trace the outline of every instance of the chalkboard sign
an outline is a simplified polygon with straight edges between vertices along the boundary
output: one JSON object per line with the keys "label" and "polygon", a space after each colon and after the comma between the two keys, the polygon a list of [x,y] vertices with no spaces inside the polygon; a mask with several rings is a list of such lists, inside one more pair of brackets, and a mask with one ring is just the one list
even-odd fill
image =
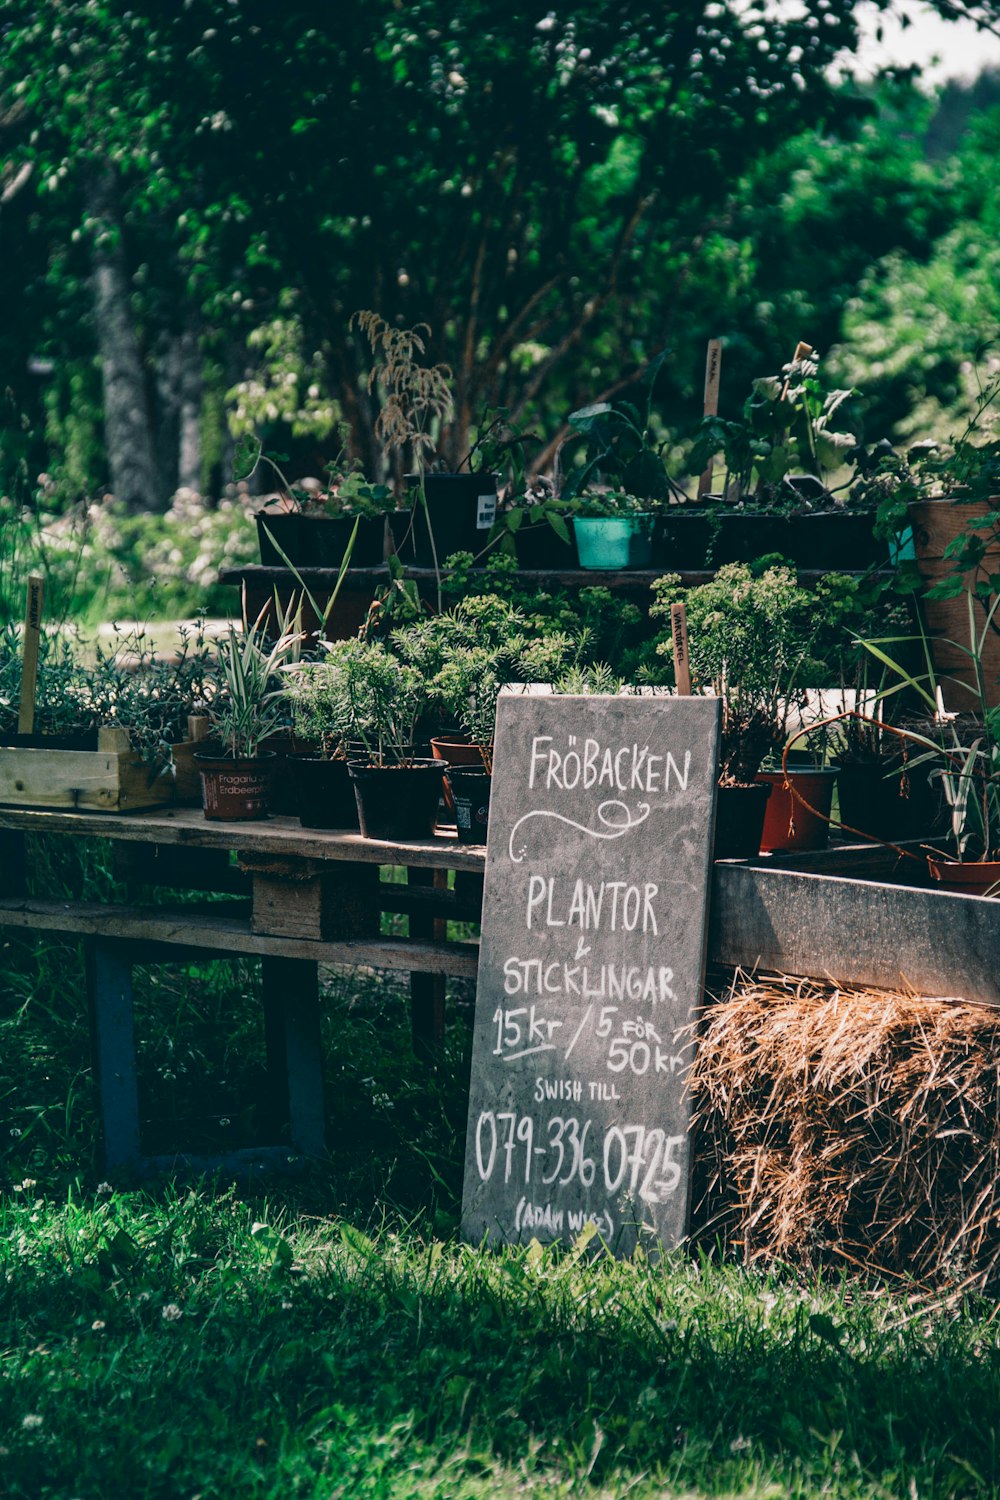
{"label": "chalkboard sign", "polygon": [[636,1244],[675,1246],[685,1233],[689,1195],[689,1105],[684,1084],[694,1042],[688,1030],[703,989],[719,727],[718,700],[697,698],[580,696],[503,697],[498,706],[463,1196],[463,1235],[475,1243],[573,1242],[590,1221],[615,1253],[630,1255]]}

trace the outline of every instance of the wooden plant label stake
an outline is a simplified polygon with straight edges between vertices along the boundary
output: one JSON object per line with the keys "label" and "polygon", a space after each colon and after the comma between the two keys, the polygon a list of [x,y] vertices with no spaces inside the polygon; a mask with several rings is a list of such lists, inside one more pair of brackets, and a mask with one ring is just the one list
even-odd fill
{"label": "wooden plant label stake", "polygon": [[690,1189],[690,1099],[684,1085],[695,1045],[692,1026],[703,990],[717,767],[720,702],[712,697],[502,696],[498,704],[465,1163],[462,1233],[473,1243],[579,1242],[597,1233],[616,1254],[679,1244],[685,1236]]}
{"label": "wooden plant label stake", "polygon": [[[705,416],[713,416],[718,414],[719,391],[721,372],[722,342],[716,338],[708,341],[707,349],[703,412]],[[699,480],[697,493],[699,497],[709,494],[711,490],[713,466],[711,460]]]}
{"label": "wooden plant label stake", "polygon": [[691,697],[691,683],[685,606],[681,601],[671,605],[671,630],[677,692],[679,696]]}
{"label": "wooden plant label stake", "polygon": [[28,575],[23,649],[21,689],[18,724],[18,734],[31,735],[34,729],[36,690],[43,602],[44,581],[41,574],[33,573]]}
{"label": "wooden plant label stake", "polygon": [[[796,345],[792,362],[793,364],[797,363],[806,358],[814,353],[813,346],[800,340]],[[784,400],[787,396],[790,385],[790,375],[785,381],[782,388],[780,400]]]}

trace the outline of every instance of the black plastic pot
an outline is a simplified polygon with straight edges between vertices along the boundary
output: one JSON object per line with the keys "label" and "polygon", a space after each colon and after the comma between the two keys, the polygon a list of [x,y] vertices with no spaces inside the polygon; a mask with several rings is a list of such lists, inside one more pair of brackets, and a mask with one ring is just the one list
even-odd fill
{"label": "black plastic pot", "polygon": [[235,758],[207,752],[195,754],[194,758],[202,777],[204,817],[212,821],[248,821],[266,818],[269,812],[268,792],[275,756],[269,751],[252,758]]}
{"label": "black plastic pot", "polygon": [[492,777],[487,771],[452,766],[448,773],[452,794],[459,842],[484,845],[487,840],[487,830]]}
{"label": "black plastic pot", "polygon": [[297,755],[291,761],[296,797],[296,810],[301,824],[306,827],[338,829],[356,831],[358,827],[358,812],[354,788],[347,761],[309,755]]}
{"label": "black plastic pot", "polygon": [[[486,547],[490,531],[496,518],[496,482],[493,474],[426,474],[423,481],[426,508],[416,495],[412,534],[413,560],[417,567],[434,567],[434,551],[440,566],[452,552],[470,551],[480,565],[485,560],[478,556]],[[430,544],[433,529],[434,550]]]}
{"label": "black plastic pot", "polygon": [[717,790],[715,835],[713,857],[717,859],[744,859],[756,857],[759,853],[767,804],[772,788],[763,782],[750,785],[720,785]]}
{"label": "black plastic pot", "polygon": [[793,515],[731,508],[722,503],[708,506],[669,507],[657,517],[653,542],[653,565],[683,571],[717,567],[729,562],[747,562],[769,553],[778,553],[800,568],[808,570],[857,570],[888,564],[888,545],[872,535],[874,512],[840,510]]}
{"label": "black plastic pot", "polygon": [[930,780],[926,763],[907,770],[906,779],[902,779],[902,758],[897,757],[892,760],[841,764],[837,783],[840,822],[846,826],[844,836],[850,838],[853,829],[872,838],[899,841],[933,838],[947,828],[948,815],[940,785]]}
{"label": "black plastic pot", "polygon": [[286,565],[275,544],[280,547],[292,562],[299,564],[299,525],[301,518],[297,512],[271,512],[263,511],[256,514],[256,519],[261,565],[282,567]]}
{"label": "black plastic pot", "polygon": [[[355,525],[354,517],[301,516],[297,541],[300,555],[293,559],[298,565],[340,569]],[[379,566],[385,559],[385,520],[381,517],[360,517],[358,521],[358,529],[348,565],[358,567]]]}
{"label": "black plastic pot", "polygon": [[547,521],[533,525],[521,526],[514,535],[518,565],[525,569],[554,570],[574,569],[576,561],[572,540],[564,541]]}
{"label": "black plastic pot", "polygon": [[352,762],[349,767],[354,789],[361,833],[366,838],[391,841],[428,838],[433,835],[446,764],[432,759],[413,762],[406,766],[381,767]]}

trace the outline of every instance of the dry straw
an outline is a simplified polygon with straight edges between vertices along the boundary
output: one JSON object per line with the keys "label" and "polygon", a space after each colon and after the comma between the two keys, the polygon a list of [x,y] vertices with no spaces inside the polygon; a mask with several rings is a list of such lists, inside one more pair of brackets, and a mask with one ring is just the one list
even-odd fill
{"label": "dry straw", "polygon": [[778,1260],[807,1266],[855,1265],[936,1285],[982,1287],[998,1281],[1000,1256],[1000,1013],[983,1006],[778,977],[737,975],[728,996],[710,1008],[704,1018],[692,1081],[702,1171],[695,1222],[704,1238],[720,1235],[749,1260]]}

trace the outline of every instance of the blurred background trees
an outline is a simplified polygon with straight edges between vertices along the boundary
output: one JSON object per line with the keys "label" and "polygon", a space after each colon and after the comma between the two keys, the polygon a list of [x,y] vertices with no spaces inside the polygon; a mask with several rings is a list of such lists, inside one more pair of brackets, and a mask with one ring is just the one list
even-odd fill
{"label": "blurred background trees", "polygon": [[752,376],[779,369],[801,337],[826,353],[837,376],[866,392],[870,431],[908,436],[947,424],[964,399],[963,369],[998,323],[995,157],[1000,124],[1000,86],[994,78],[929,99],[904,75],[862,89],[832,69],[858,43],[851,0],[813,0],[782,21],[722,0],[673,7],[580,0],[557,9],[497,0],[367,0],[364,5],[193,0],[172,7],[112,0],[9,0],[0,19],[0,251],[7,297],[0,332],[0,487],[48,474],[62,502],[109,489],[133,509],[162,509],[178,486],[218,495],[229,475],[233,436],[252,427],[304,474],[337,457],[344,423],[349,451],[380,477],[364,343],[347,330],[351,312],[371,306],[393,322],[431,325],[430,359],[453,369],[456,413],[440,447],[453,465],[467,452],[485,407],[499,406],[543,436],[535,456],[544,459],[571,407],[627,389],[661,348],[670,349],[656,389],[659,420],[679,440],[698,418],[705,339],[726,339],[722,406],[739,407]]}

